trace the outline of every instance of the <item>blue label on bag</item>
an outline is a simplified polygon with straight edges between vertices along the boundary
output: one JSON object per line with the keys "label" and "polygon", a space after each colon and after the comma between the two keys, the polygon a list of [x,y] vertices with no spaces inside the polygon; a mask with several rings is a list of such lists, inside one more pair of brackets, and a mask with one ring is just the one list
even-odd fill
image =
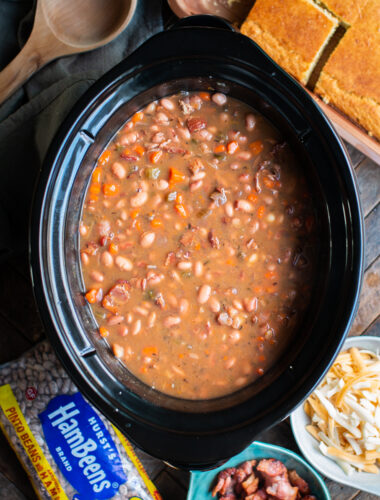
{"label": "blue label on bag", "polygon": [[48,447],[52,456],[65,477],[78,493],[74,498],[85,500],[110,499],[118,492],[120,485],[126,482],[127,478],[124,472],[119,454],[113,439],[100,418],[94,410],[84,399],[79,392],[72,395],[60,395],[51,400],[46,409],[39,415]]}

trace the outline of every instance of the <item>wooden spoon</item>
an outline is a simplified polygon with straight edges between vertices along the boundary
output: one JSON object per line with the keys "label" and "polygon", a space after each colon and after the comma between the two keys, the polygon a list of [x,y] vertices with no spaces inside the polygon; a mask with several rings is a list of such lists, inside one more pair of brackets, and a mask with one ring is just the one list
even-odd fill
{"label": "wooden spoon", "polygon": [[32,33],[24,47],[16,57],[0,74],[0,104],[6,99],[32,75],[47,63],[61,56],[92,50],[109,42],[122,32],[130,21],[136,8],[137,0],[38,0]]}
{"label": "wooden spoon", "polygon": [[180,18],[198,14],[209,14],[221,17],[234,24],[240,24],[244,19],[252,6],[253,2],[252,0],[168,0],[168,4],[175,14]]}

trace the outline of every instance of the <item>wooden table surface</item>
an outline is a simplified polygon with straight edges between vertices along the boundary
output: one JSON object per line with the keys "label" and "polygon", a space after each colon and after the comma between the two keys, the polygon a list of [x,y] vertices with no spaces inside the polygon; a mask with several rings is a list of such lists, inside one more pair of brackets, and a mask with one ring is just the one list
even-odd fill
{"label": "wooden table surface", "polygon": [[[349,335],[373,335],[380,336],[380,167],[352,147],[347,145],[356,174],[359,186],[363,211],[365,219],[365,271],[359,309]],[[0,265],[0,364],[15,358],[45,337],[33,298],[27,255],[20,255]],[[0,432],[0,499],[14,500],[37,499],[26,475],[3,435]],[[185,500],[189,477],[187,472],[171,469],[162,462],[138,451],[143,464],[165,500]],[[289,421],[287,420],[259,435],[257,439],[286,447],[299,453],[290,428]],[[334,500],[373,500],[379,498],[339,484],[330,480],[325,480]]]}

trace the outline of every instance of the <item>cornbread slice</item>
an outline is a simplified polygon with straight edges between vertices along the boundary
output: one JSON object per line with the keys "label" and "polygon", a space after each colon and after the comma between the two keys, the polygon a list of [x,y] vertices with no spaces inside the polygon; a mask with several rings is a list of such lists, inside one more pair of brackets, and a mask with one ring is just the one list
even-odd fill
{"label": "cornbread slice", "polygon": [[361,19],[363,11],[368,0],[317,0],[319,4],[320,4],[341,20],[342,23],[346,26],[353,25],[357,21]]}
{"label": "cornbread slice", "polygon": [[306,84],[319,58],[339,24],[337,19],[310,0],[257,0],[246,19],[241,27],[241,32],[248,36],[260,45],[263,50],[287,71],[303,83]]}
{"label": "cornbread slice", "polygon": [[380,4],[379,0],[374,0],[367,4],[364,15],[361,20],[349,29],[333,52],[318,79],[315,90],[327,103],[331,103],[365,128],[370,134],[380,139]]}

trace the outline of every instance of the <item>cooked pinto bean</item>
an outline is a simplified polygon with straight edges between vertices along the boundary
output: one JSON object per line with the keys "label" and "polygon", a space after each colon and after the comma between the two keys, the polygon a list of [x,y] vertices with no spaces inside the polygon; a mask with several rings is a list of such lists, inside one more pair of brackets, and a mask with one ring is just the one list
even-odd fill
{"label": "cooked pinto bean", "polygon": [[[221,93],[191,92],[165,97],[134,114],[110,143],[92,173],[79,227],[81,260],[87,307],[91,307],[99,323],[99,332],[118,358],[140,379],[159,390],[183,398],[213,398],[238,390],[264,374],[277,359],[304,315],[311,296],[317,251],[318,229],[307,181],[279,134],[263,117],[247,106]],[[253,480],[247,478],[246,489],[254,488]]]}

